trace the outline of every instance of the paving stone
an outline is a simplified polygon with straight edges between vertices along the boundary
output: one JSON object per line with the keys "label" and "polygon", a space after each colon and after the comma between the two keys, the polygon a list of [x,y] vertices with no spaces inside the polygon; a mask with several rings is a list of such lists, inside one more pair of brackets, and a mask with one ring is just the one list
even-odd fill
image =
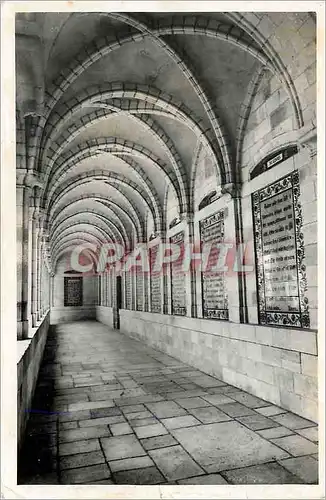
{"label": "paving stone", "polygon": [[69,456],[61,457],[60,460],[60,470],[75,468],[80,467],[84,467],[97,464],[104,463],[105,461],[103,453],[100,451],[87,453],[82,453]]}
{"label": "paving stone", "polygon": [[242,392],[238,391],[240,392],[232,392],[231,398],[235,400],[242,404],[251,408],[259,408],[270,405],[271,404],[267,402],[250,394]]}
{"label": "paving stone", "polygon": [[276,406],[272,405],[271,406],[267,406],[259,408],[256,408],[256,412],[260,413],[260,414],[265,416],[268,417],[288,412],[285,410]]}
{"label": "paving stone", "polygon": [[65,470],[61,472],[61,484],[86,484],[92,481],[106,479],[110,478],[110,470],[106,464],[101,464],[92,466],[73,469]]}
{"label": "paving stone", "polygon": [[129,405],[145,403],[150,402],[154,402],[163,401],[165,397],[158,395],[143,395],[145,396],[131,397],[123,397],[118,399],[114,399],[117,406],[125,406]]}
{"label": "paving stone", "polygon": [[96,418],[91,418],[93,419],[79,421],[79,427],[93,427],[99,425],[99,426],[108,425],[125,422],[125,418],[121,415],[117,415],[117,416],[108,417]]}
{"label": "paving stone", "polygon": [[227,403],[229,404],[218,405],[218,408],[226,414],[232,417],[236,417],[252,415],[256,415],[255,411],[239,403]]}
{"label": "paving stone", "polygon": [[237,420],[248,427],[253,430],[259,430],[271,428],[280,426],[279,425],[279,424],[268,418],[261,415],[252,415],[240,417],[237,417]]}
{"label": "paving stone", "polygon": [[209,407],[201,408],[195,408],[191,410],[190,411],[191,414],[195,416],[198,420],[205,424],[210,423],[226,421],[231,419],[230,416],[224,413],[215,407],[213,406],[207,406]]}
{"label": "paving stone", "polygon": [[173,401],[162,401],[164,402],[146,403],[147,408],[157,417],[160,418],[164,418],[176,416],[186,415],[188,413],[176,403]]}
{"label": "paving stone", "polygon": [[243,467],[277,459],[288,458],[288,454],[284,451],[267,441],[254,432],[235,421],[224,422],[171,430],[169,431],[191,456],[209,473],[239,467]]}
{"label": "paving stone", "polygon": [[139,405],[131,405],[123,406],[121,409],[124,414],[131,413],[135,413],[145,411],[148,409],[142,404],[137,404]]}
{"label": "paving stone", "polygon": [[159,421],[153,416],[150,417],[141,419],[135,419],[129,420],[129,424],[133,427],[139,427],[143,426],[159,424]]}
{"label": "paving stone", "polygon": [[141,419],[153,417],[152,413],[147,410],[146,411],[142,411],[138,412],[130,413],[125,414],[126,419],[130,421],[134,421],[138,419]]}
{"label": "paving stone", "polygon": [[154,484],[160,484],[165,483],[165,479],[156,467],[148,467],[146,468],[127,471],[123,471],[119,472],[113,474],[116,484],[135,484],[139,485]]}
{"label": "paving stone", "polygon": [[296,430],[297,433],[306,438],[314,442],[317,442],[318,444],[318,427],[309,427],[311,428],[307,428]]}
{"label": "paving stone", "polygon": [[284,437],[272,439],[271,441],[282,448],[287,451],[291,454],[295,456],[307,455],[315,453],[318,451],[318,446],[310,441],[298,435],[292,435]]}
{"label": "paving stone", "polygon": [[299,416],[289,412],[284,414],[278,415],[271,417],[274,420],[280,424],[290,429],[298,429],[316,426],[316,424]]}
{"label": "paving stone", "polygon": [[204,472],[188,454],[183,450],[181,446],[172,446],[170,447],[157,449],[149,451],[149,454],[165,477],[169,480],[177,480],[197,475],[204,474]]}
{"label": "paving stone", "polygon": [[91,402],[92,401],[105,401],[109,399],[112,400],[117,397],[120,397],[122,391],[120,389],[119,391],[99,392],[94,393],[89,396]]}
{"label": "paving stone", "polygon": [[177,441],[169,434],[165,435],[159,436],[143,439],[141,439],[141,443],[145,450],[149,450],[171,446],[177,444]]}
{"label": "paving stone", "polygon": [[117,436],[121,435],[132,434],[133,432],[132,428],[131,428],[127,422],[124,422],[120,423],[110,424],[110,429],[112,433],[113,436]]}
{"label": "paving stone", "polygon": [[205,475],[181,480],[178,481],[178,484],[187,484],[194,485],[198,484],[207,485],[221,485],[228,484],[226,480],[219,474],[209,474]]}
{"label": "paving stone", "polygon": [[69,412],[68,412],[64,414],[60,414],[58,418],[59,418],[59,422],[77,421],[78,420],[88,419],[92,416],[89,410],[81,410],[83,411]]}
{"label": "paving stone", "polygon": [[121,459],[122,460],[109,461],[109,465],[112,472],[124,471],[128,470],[139,469],[155,466],[153,462],[148,456],[138,456],[140,457]]}
{"label": "paving stone", "polygon": [[[84,440],[101,437],[110,436],[110,432],[107,426],[99,426],[97,427],[85,427],[77,429],[72,429],[60,432],[59,437],[59,443],[70,442],[74,442],[80,440]],[[115,424],[118,425],[120,424]]]}
{"label": "paving stone", "polygon": [[203,407],[210,406],[210,403],[199,397],[191,397],[193,398],[188,398],[180,399],[176,400],[177,404],[186,409],[198,408]]}
{"label": "paving stone", "polygon": [[277,463],[270,463],[261,465],[257,465],[223,472],[223,475],[230,484],[238,485],[243,484],[262,484],[266,485],[271,484],[300,484],[302,481],[297,477]]}
{"label": "paving stone", "polygon": [[111,400],[104,400],[106,401],[85,402],[77,403],[73,403],[68,405],[68,411],[73,412],[73,411],[86,410],[90,410],[100,408],[114,407],[115,406],[113,401]]}
{"label": "paving stone", "polygon": [[59,429],[65,430],[69,429],[73,429],[78,427],[78,425],[77,421],[73,421],[69,422],[61,422],[59,425]]}
{"label": "paving stone", "polygon": [[168,432],[164,426],[160,423],[157,424],[138,427],[137,426],[134,430],[136,434],[139,439],[145,438],[162,435],[167,434]]}
{"label": "paving stone", "polygon": [[215,395],[210,395],[204,396],[202,397],[212,405],[222,405],[230,403],[234,403],[234,400],[233,400],[229,397],[223,394],[213,394]]}
{"label": "paving stone", "polygon": [[192,377],[191,380],[197,385],[204,388],[216,387],[225,385],[225,383],[219,380],[212,377],[206,376],[201,376],[199,377]]}
{"label": "paving stone", "polygon": [[61,443],[59,446],[59,457],[63,456],[81,453],[85,453],[95,451],[100,451],[100,445],[98,439],[90,439],[88,440],[80,441],[65,443]]}
{"label": "paving stone", "polygon": [[91,485],[93,484],[98,485],[107,485],[107,484],[111,485],[115,484],[112,480],[108,479],[101,479],[103,480],[94,481],[90,481],[86,484]]}
{"label": "paving stone", "polygon": [[294,431],[281,426],[271,428],[258,431],[260,435],[266,439],[276,438],[290,435],[294,434]]}
{"label": "paving stone", "polygon": [[124,436],[119,436],[108,438],[101,438],[100,440],[107,460],[109,461],[135,457],[139,456],[146,455],[146,453],[135,436],[133,435],[126,435]]}
{"label": "paving stone", "polygon": [[188,427],[201,424],[201,422],[197,420],[194,416],[190,415],[187,415],[183,416],[175,417],[163,419],[160,421],[169,429],[184,427]]}
{"label": "paving stone", "polygon": [[92,418],[98,418],[115,416],[122,415],[122,414],[119,408],[115,407],[111,407],[107,408],[105,406],[105,408],[90,410],[91,419]]}
{"label": "paving stone", "polygon": [[208,393],[208,392],[207,392],[200,389],[196,390],[188,390],[180,391],[173,393],[169,393],[168,395],[169,399],[174,400],[187,398],[192,397],[202,397],[209,394]]}
{"label": "paving stone", "polygon": [[297,476],[306,484],[318,484],[318,463],[315,459],[310,456],[302,456],[304,457],[291,458],[280,461],[280,464],[288,470]]}

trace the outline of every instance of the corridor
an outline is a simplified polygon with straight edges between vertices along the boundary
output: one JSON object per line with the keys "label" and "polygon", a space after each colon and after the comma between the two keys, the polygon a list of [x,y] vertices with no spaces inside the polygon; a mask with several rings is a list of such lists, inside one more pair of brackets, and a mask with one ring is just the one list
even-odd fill
{"label": "corridor", "polygon": [[56,325],[50,328],[42,362],[18,469],[18,484],[215,484],[256,484],[318,483],[317,430],[316,424],[225,383],[123,334],[95,321],[79,321]]}

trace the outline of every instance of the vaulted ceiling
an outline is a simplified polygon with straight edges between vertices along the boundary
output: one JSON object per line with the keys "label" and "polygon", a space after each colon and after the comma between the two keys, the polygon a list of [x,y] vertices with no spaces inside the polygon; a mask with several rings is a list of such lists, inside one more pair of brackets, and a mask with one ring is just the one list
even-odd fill
{"label": "vaulted ceiling", "polygon": [[[146,227],[150,224],[157,233],[165,229],[165,210],[167,193],[175,198],[179,216],[193,212],[190,194],[194,186],[196,152],[200,144],[214,160],[218,182],[221,186],[242,181],[236,168],[238,151],[252,83],[263,68],[277,75],[287,90],[301,127],[300,102],[292,91],[290,71],[271,42],[263,44],[267,23],[280,22],[279,13],[257,14],[255,24],[249,14],[221,13],[129,13],[40,13],[16,14],[17,72],[17,108],[20,121],[25,116],[25,125],[30,131],[29,155],[43,185],[40,194],[41,207],[45,210],[53,264],[62,253],[79,241],[120,241],[129,246],[146,238]],[[300,22],[307,14],[287,14],[289,25]]]}

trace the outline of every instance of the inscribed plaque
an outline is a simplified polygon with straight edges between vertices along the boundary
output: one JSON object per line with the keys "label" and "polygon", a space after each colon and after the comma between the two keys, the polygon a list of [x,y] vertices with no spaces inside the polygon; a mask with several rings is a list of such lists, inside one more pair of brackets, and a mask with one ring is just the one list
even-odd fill
{"label": "inscribed plaque", "polygon": [[179,246],[180,250],[180,254],[178,258],[171,263],[171,287],[172,309],[172,315],[186,315],[186,300],[185,277],[185,273],[183,269],[184,241],[184,232],[179,232],[170,238],[170,243]]}
{"label": "inscribed plaque", "polygon": [[200,221],[200,236],[202,248],[206,245],[210,250],[206,269],[203,269],[201,274],[202,278],[203,318],[214,319],[228,320],[228,300],[225,279],[225,272],[214,269],[219,254],[218,245],[224,241],[224,212],[220,211]]}
{"label": "inscribed plaque", "polygon": [[83,306],[83,277],[64,277],[64,306]]}
{"label": "inscribed plaque", "polygon": [[270,185],[252,194],[257,279],[259,324],[270,324],[300,327],[309,327],[308,301],[304,294],[307,286],[304,262],[304,248],[303,235],[301,231],[302,223],[301,206],[299,202],[299,177],[298,172],[294,172],[289,175]]}

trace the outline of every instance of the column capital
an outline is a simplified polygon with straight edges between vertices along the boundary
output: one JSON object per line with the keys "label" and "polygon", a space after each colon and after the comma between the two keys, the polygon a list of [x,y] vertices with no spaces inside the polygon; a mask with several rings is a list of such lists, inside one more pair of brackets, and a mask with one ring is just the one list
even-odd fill
{"label": "column capital", "polygon": [[30,189],[34,187],[43,188],[44,184],[41,180],[39,174],[26,169],[16,169],[16,185],[22,187],[28,188]]}
{"label": "column capital", "polygon": [[229,194],[231,198],[231,199],[240,197],[241,196],[241,192],[242,186],[239,184],[233,183],[229,183],[224,185],[221,187],[221,193],[224,194]]}
{"label": "column capital", "polygon": [[298,139],[299,147],[299,148],[306,149],[310,152],[310,157],[313,158],[317,153],[317,129],[314,127],[308,129],[306,128],[303,129]]}

